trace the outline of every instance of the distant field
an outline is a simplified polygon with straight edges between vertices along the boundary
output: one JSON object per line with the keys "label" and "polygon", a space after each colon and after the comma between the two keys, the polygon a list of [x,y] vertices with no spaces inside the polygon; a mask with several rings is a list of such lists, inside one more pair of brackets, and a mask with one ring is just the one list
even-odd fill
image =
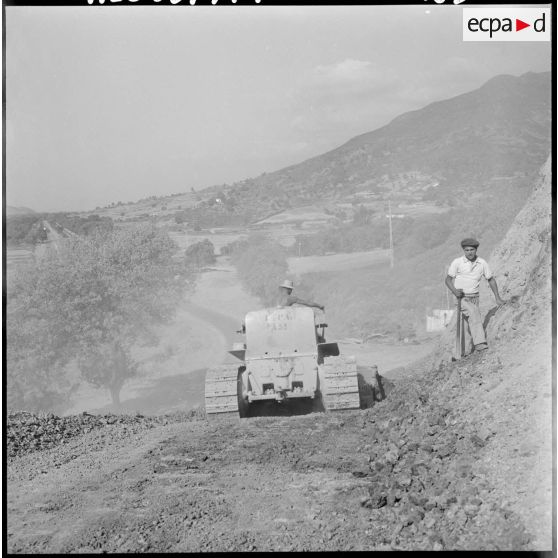
{"label": "distant field", "polygon": [[33,251],[26,249],[6,249],[6,262],[7,266],[14,265],[20,263],[25,263],[32,262],[34,258]]}
{"label": "distant field", "polygon": [[185,248],[197,242],[207,239],[214,244],[216,253],[219,254],[222,247],[237,240],[246,238],[251,234],[263,233],[284,247],[292,246],[296,241],[296,235],[315,233],[321,228],[314,222],[308,222],[299,227],[286,224],[282,225],[277,224],[268,226],[251,228],[241,231],[239,230],[229,231],[225,228],[214,228],[214,232],[208,231],[204,231],[197,233],[187,232],[169,231],[169,236],[175,240],[181,248]]}
{"label": "distant field", "polygon": [[306,206],[287,210],[271,216],[252,225],[256,230],[260,230],[272,238],[284,247],[289,247],[296,243],[296,236],[303,234],[311,234],[316,232],[331,224],[337,218],[326,213],[320,208],[313,206]]}
{"label": "distant field", "polygon": [[169,231],[169,235],[182,249],[186,249],[189,246],[207,239],[214,245],[216,254],[219,254],[222,247],[236,240],[247,237],[247,234],[237,233],[226,233],[220,232],[195,234],[183,232]]}
{"label": "distant field", "polygon": [[293,258],[288,258],[289,272],[296,275],[300,275],[313,272],[334,272],[362,268],[389,261],[390,251],[386,249],[363,252],[346,253],[323,256],[316,256]]}
{"label": "distant field", "polygon": [[[448,211],[450,207],[441,207],[433,203],[419,202],[412,203],[398,202],[391,203],[392,216],[418,217],[428,215],[444,213]],[[358,204],[375,212],[380,216],[384,213],[387,217],[388,211],[388,205],[386,201],[368,201],[364,200]],[[352,203],[338,203],[337,208],[350,211],[354,209]]]}
{"label": "distant field", "polygon": [[394,209],[392,206],[392,212],[395,213],[402,214],[414,217],[432,214],[439,214],[447,212],[450,209],[447,207],[442,207],[432,204],[422,203],[410,204],[400,203]]}
{"label": "distant field", "polygon": [[306,206],[304,207],[290,209],[269,217],[256,223],[257,225],[270,224],[284,224],[296,222],[307,222],[312,221],[327,222],[336,218],[331,215],[329,215],[314,206]]}
{"label": "distant field", "polygon": [[296,236],[303,234],[311,234],[317,232],[323,227],[323,223],[316,221],[309,221],[307,222],[302,222],[297,225],[289,224],[281,224],[268,225],[264,227],[255,229],[260,231],[267,235],[282,246],[287,247],[292,246],[296,241]]}
{"label": "distant field", "polygon": [[172,216],[176,212],[194,206],[197,202],[195,195],[191,193],[186,192],[179,195],[163,197],[156,200],[149,199],[131,203],[125,203],[109,207],[105,207],[83,213],[83,216],[94,214],[104,217],[109,217],[113,219],[136,219],[148,216],[157,216],[155,217]]}

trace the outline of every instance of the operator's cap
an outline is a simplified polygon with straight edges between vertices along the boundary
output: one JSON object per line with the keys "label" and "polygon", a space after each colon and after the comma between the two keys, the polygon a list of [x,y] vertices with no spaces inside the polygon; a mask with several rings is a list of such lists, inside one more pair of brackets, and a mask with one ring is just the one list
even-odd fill
{"label": "operator's cap", "polygon": [[463,248],[467,246],[473,247],[476,248],[479,246],[479,242],[475,239],[473,238],[466,238],[461,241],[461,245]]}
{"label": "operator's cap", "polygon": [[280,287],[288,288],[289,289],[293,289],[294,287],[293,282],[290,280],[284,280]]}

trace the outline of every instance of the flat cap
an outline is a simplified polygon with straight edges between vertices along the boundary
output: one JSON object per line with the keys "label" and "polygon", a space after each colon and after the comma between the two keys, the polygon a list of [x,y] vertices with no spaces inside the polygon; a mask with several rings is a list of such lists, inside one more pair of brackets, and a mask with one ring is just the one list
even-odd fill
{"label": "flat cap", "polygon": [[473,247],[476,248],[479,246],[479,242],[476,239],[472,238],[466,238],[461,241],[461,245],[463,248],[467,246]]}

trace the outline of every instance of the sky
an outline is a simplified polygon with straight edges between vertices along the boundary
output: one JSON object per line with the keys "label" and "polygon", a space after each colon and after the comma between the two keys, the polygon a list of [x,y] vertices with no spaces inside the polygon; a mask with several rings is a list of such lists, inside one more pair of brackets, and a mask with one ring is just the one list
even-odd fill
{"label": "sky", "polygon": [[131,5],[63,7],[5,7],[6,155],[5,193],[7,205],[43,211],[83,211],[121,201],[126,202],[239,181],[294,164],[337,147],[357,135],[377,129],[403,113],[477,88],[495,75],[547,71],[551,69],[550,42],[463,42],[462,37],[462,6],[428,4],[413,6],[292,6],[184,5]]}

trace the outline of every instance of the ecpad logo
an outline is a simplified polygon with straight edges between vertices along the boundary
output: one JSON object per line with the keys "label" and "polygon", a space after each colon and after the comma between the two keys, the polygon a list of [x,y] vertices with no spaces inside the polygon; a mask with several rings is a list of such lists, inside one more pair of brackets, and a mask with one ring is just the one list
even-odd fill
{"label": "ecpad logo", "polygon": [[550,8],[463,8],[463,41],[550,41],[550,29],[551,21]]}
{"label": "ecpad logo", "polygon": [[[499,31],[508,32],[514,30],[513,26],[512,19],[508,18],[498,19],[500,18],[484,18],[479,20],[476,18],[471,18],[468,22],[468,29],[472,32],[477,32],[479,31],[488,32],[491,39],[494,33]],[[546,25],[546,20],[544,12],[541,18],[535,20],[533,26],[534,30],[537,32],[544,32]],[[531,25],[515,17],[515,31],[519,31],[530,26]]]}

